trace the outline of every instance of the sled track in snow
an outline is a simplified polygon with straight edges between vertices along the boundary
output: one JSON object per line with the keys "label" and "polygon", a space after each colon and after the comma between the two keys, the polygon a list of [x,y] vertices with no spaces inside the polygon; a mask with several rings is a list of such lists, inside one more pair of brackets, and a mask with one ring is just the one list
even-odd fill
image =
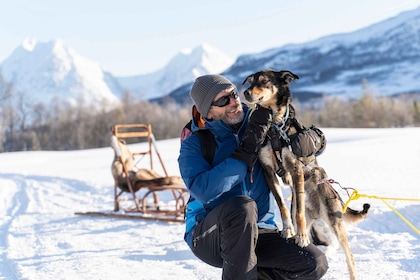
{"label": "sled track in snow", "polygon": [[[75,197],[85,197],[81,203],[89,204],[93,198],[88,195],[96,191],[85,183],[75,180],[43,176],[28,176],[16,174],[2,174],[0,178],[0,231],[3,237],[0,241],[0,279],[20,279],[25,278],[25,273],[37,264],[44,262],[52,257],[45,254],[45,248],[49,247],[48,241],[51,235],[55,236],[59,234],[61,224],[65,224],[68,219],[73,219],[74,203]],[[52,216],[57,224],[52,227],[48,224]],[[59,247],[65,243],[57,243]]]}
{"label": "sled track in snow", "polygon": [[2,279],[19,279],[16,268],[9,260],[7,253],[9,232],[14,220],[19,214],[24,212],[27,207],[28,202],[28,198],[25,192],[26,181],[22,175],[2,175],[0,181],[1,191],[0,189],[1,198],[5,209],[0,209],[2,218],[0,226],[0,230],[5,238],[0,239],[0,246],[1,250],[0,259],[0,267]]}

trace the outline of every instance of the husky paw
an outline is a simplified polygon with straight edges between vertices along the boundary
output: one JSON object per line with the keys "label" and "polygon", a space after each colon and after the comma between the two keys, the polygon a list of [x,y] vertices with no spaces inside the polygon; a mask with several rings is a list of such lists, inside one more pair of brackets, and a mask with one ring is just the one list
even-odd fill
{"label": "husky paw", "polygon": [[303,247],[307,247],[310,243],[310,241],[307,235],[305,234],[297,234],[295,237],[295,243],[299,246],[303,248]]}
{"label": "husky paw", "polygon": [[281,231],[281,236],[286,239],[293,238],[291,237],[295,236],[295,232],[293,228],[293,227],[289,228],[283,228],[282,233]]}

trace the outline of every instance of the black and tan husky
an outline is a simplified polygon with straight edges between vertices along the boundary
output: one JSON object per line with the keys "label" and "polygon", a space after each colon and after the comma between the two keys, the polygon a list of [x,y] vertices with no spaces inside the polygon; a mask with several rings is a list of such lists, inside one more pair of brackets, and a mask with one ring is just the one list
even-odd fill
{"label": "black and tan husky", "polygon": [[[262,148],[259,155],[259,160],[265,172],[265,178],[275,198],[280,210],[283,225],[282,236],[286,238],[295,238],[295,242],[301,247],[305,247],[311,242],[317,245],[328,246],[327,251],[340,246],[345,253],[351,280],[357,279],[353,257],[348,244],[347,232],[344,225],[344,221],[357,222],[365,218],[369,209],[369,204],[365,204],[362,211],[357,211],[347,208],[346,213],[342,214],[344,203],[338,195],[326,180],[328,174],[318,165],[315,155],[304,157],[297,157],[287,145],[275,150],[278,145],[268,140],[267,145]],[[258,104],[263,107],[272,109],[273,115],[273,129],[278,131],[280,136],[286,140],[298,131],[294,108],[291,104],[291,96],[288,86],[291,82],[299,77],[289,71],[276,71],[269,69],[248,76],[242,84],[249,83],[249,87],[244,92],[244,97],[249,104]],[[281,191],[280,184],[276,174],[280,176],[285,184],[289,185],[292,190],[292,215],[287,207]]]}

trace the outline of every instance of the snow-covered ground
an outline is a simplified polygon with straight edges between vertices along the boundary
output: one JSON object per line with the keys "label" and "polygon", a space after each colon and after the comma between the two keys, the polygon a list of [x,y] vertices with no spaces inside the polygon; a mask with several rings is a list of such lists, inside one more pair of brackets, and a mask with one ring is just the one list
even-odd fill
{"label": "snow-covered ground", "polygon": [[[191,253],[183,240],[184,224],[172,224],[154,221],[91,217],[74,215],[74,211],[113,210],[113,181],[110,170],[113,153],[111,147],[91,150],[59,152],[20,152],[0,154],[0,279],[28,279],[32,280],[69,279],[220,279],[221,270],[204,264]],[[327,150],[319,158],[320,164],[325,167],[330,176],[344,187],[353,187],[363,194],[401,198],[420,198],[420,185],[418,177],[420,168],[420,128],[398,129],[324,129],[328,140]],[[379,199],[364,198],[351,202],[350,206],[357,209],[365,202],[371,203],[371,211],[366,220],[356,226],[348,225],[350,244],[360,279],[420,279],[420,235],[406,224]],[[158,141],[157,146],[170,175],[179,175],[177,160],[180,139]],[[420,202],[416,201],[388,201],[419,230],[420,227]],[[348,279],[344,255],[340,250],[328,257],[330,268],[324,279]],[[131,149],[140,147],[144,144],[136,144]]]}

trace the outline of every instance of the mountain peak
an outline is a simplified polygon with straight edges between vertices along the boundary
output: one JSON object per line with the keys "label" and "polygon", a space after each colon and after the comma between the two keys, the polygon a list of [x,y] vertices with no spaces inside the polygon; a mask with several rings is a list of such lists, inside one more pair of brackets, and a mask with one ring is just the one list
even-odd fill
{"label": "mountain peak", "polygon": [[196,53],[202,52],[206,53],[217,52],[222,52],[213,46],[206,42],[203,42],[198,46],[192,49],[190,48],[185,48],[180,50],[179,53],[183,55],[189,55],[195,52]]}
{"label": "mountain peak", "polygon": [[35,48],[36,44],[37,43],[35,39],[27,38],[22,42],[22,48],[27,51],[31,52]]}
{"label": "mountain peak", "polygon": [[53,99],[57,99],[69,104],[75,105],[81,102],[88,105],[100,106],[106,104],[106,107],[112,107],[120,102],[113,92],[117,88],[108,74],[103,72],[102,68],[94,62],[78,54],[73,50],[66,47],[63,41],[59,39],[46,42],[36,42],[35,40],[25,39],[19,47],[1,64],[0,73],[6,83],[11,84],[15,95],[17,94],[24,95],[27,99],[34,103],[43,103],[47,104]]}
{"label": "mountain peak", "polygon": [[207,43],[204,43],[192,49],[187,48],[180,50],[178,54],[172,58],[164,68],[151,74],[137,76],[124,78],[119,78],[119,82],[126,88],[142,99],[151,99],[161,97],[167,95],[173,90],[187,83],[194,81],[196,77],[207,74],[220,74],[233,64],[234,59]]}
{"label": "mountain peak", "polygon": [[34,39],[30,38],[25,38],[27,39],[24,39],[20,47],[20,49],[30,53],[35,51],[40,52],[52,53],[55,52],[68,52],[70,49],[66,47],[63,40],[59,39],[52,40],[47,42],[38,42]]}
{"label": "mountain peak", "polygon": [[203,51],[208,52],[221,52],[221,51],[212,45],[206,42],[203,42],[203,43],[196,48],[196,49],[200,49],[200,47]]}

